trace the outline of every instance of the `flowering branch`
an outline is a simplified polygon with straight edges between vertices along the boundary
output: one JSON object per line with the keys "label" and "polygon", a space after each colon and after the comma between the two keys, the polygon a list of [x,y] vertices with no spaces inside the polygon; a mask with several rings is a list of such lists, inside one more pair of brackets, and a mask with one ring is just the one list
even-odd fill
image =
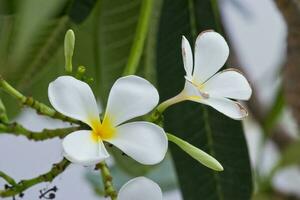
{"label": "flowering branch", "polygon": [[43,130],[39,132],[33,131],[27,129],[21,125],[17,123],[3,124],[0,123],[0,134],[4,134],[9,133],[17,136],[21,135],[26,137],[31,140],[38,141],[49,139],[56,137],[62,138],[69,134],[70,133],[80,129],[79,127],[60,128],[51,130],[49,129],[43,129]]}
{"label": "flowering branch", "polygon": [[0,197],[7,197],[14,196],[21,193],[27,189],[37,184],[44,182],[51,182],[54,178],[60,174],[69,166],[70,162],[65,159],[64,159],[58,163],[54,164],[52,168],[49,172],[46,173],[34,178],[26,180],[22,180],[18,183],[17,183],[10,177],[4,173],[0,171],[0,177],[1,177],[8,182],[11,186],[4,190],[0,190]]}
{"label": "flowering branch", "polygon": [[53,109],[42,103],[36,100],[35,100],[31,97],[27,97],[22,94],[17,90],[14,88],[0,76],[0,88],[7,93],[18,100],[24,105],[28,106],[34,109],[40,114],[48,116],[52,118],[59,119],[63,121],[65,121],[73,123],[79,124],[81,123],[77,120],[67,117],[62,114],[57,112]]}
{"label": "flowering branch", "polygon": [[110,196],[111,200],[117,200],[117,193],[115,189],[114,188],[112,181],[112,177],[110,173],[109,169],[105,161],[103,161],[96,165],[96,169],[100,169],[102,176],[102,180],[104,185],[105,193],[106,196]]}

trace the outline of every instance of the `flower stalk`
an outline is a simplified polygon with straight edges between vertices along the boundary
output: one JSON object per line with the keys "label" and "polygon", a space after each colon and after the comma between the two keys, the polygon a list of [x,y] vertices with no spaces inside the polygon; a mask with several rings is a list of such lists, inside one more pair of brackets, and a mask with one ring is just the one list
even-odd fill
{"label": "flower stalk", "polygon": [[170,106],[183,101],[186,100],[186,99],[182,93],[182,92],[177,95],[171,98],[166,100],[157,106],[156,110],[160,113],[162,114],[169,106],[170,108]]}
{"label": "flower stalk", "polygon": [[104,160],[103,161],[96,165],[96,169],[100,169],[102,177],[102,179],[105,191],[105,195],[110,197],[111,199],[112,200],[117,200],[117,193],[113,185],[112,179],[113,179],[111,175],[108,167]]}

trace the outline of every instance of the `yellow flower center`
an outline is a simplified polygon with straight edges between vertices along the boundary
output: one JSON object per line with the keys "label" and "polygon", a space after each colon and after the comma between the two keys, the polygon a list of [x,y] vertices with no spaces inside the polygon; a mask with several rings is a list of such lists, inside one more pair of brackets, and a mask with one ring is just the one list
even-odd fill
{"label": "yellow flower center", "polygon": [[105,117],[102,123],[98,120],[92,120],[91,124],[92,128],[92,136],[93,140],[98,141],[99,139],[104,140],[110,139],[114,137],[116,132],[116,128],[113,126],[111,121],[109,117]]}

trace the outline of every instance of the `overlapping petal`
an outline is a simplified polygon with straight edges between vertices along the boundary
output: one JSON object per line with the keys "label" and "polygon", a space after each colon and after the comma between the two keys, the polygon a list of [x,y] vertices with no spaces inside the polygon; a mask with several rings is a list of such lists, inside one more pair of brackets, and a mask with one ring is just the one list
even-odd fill
{"label": "overlapping petal", "polygon": [[86,123],[91,126],[91,120],[99,120],[99,112],[94,94],[88,84],[85,83],[70,76],[61,76],[49,84],[48,90],[48,94],[50,102],[55,109],[61,113],[65,115],[79,120]]}
{"label": "overlapping petal", "polygon": [[119,192],[118,196],[118,200],[162,200],[163,196],[162,197],[162,192],[160,188],[156,183],[149,179],[144,177],[138,177],[129,181],[125,184],[122,187]]}
{"label": "overlapping petal", "polygon": [[198,101],[200,102],[210,106],[229,117],[234,119],[239,120],[244,119],[248,114],[247,110],[238,102],[230,100],[230,99],[220,97],[220,98],[211,97],[207,99],[202,99]]}
{"label": "overlapping petal", "polygon": [[217,97],[223,97],[235,99],[240,100],[247,100],[250,98],[252,91],[250,86],[246,78],[239,72],[233,69],[229,69],[218,73],[215,75],[204,84],[203,91],[207,92],[210,96]]}
{"label": "overlapping petal", "polygon": [[105,148],[105,147],[102,141],[93,139],[92,136],[92,132],[87,130],[79,130],[81,131],[76,131],[66,136],[63,141],[63,147],[64,153],[66,158],[72,162],[84,165],[93,165],[98,163],[104,160],[109,157],[109,155]]}
{"label": "overlapping petal", "polygon": [[228,57],[229,53],[229,48],[225,40],[219,33],[212,31],[206,31],[201,33],[200,33],[196,40],[195,47],[195,60],[193,76],[194,80],[197,84],[202,84],[217,72],[225,63]]}
{"label": "overlapping petal", "polygon": [[247,110],[238,102],[225,98],[226,97],[211,96],[210,93],[205,93],[209,96],[207,98],[203,97],[198,89],[198,88],[188,81],[186,81],[184,91],[183,89],[183,94],[187,100],[205,104],[210,106],[229,117],[240,120],[241,119],[245,118],[248,114]]}
{"label": "overlapping petal", "polygon": [[192,79],[193,65],[193,57],[191,48],[189,43],[187,39],[183,36],[182,39],[182,52],[183,62],[186,73],[186,77],[190,80]]}
{"label": "overlapping petal", "polygon": [[110,118],[114,125],[116,126],[126,121],[131,119],[145,114],[151,111],[157,104],[159,100],[159,96],[157,91],[155,87],[151,83],[144,79],[137,76],[132,75],[120,78],[115,82],[110,92],[108,100],[106,112],[105,116]]}
{"label": "overlapping petal", "polygon": [[146,122],[133,122],[129,123],[126,123],[117,127],[116,136],[106,141],[114,145],[120,149],[129,156],[139,162],[143,164],[149,165],[156,164],[162,161],[167,151],[168,147],[168,142],[166,134],[162,128],[152,123]]}

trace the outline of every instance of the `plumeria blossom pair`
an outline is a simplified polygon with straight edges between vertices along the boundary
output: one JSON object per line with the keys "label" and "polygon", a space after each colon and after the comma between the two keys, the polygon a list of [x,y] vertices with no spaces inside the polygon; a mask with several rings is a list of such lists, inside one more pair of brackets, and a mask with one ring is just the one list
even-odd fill
{"label": "plumeria blossom pair", "polygon": [[158,184],[147,178],[143,177],[138,177],[133,179],[132,179],[122,186],[122,187],[119,192],[118,196],[118,200],[162,200],[163,198],[162,192]]}
{"label": "plumeria blossom pair", "polygon": [[231,118],[240,120],[248,115],[247,110],[238,102],[233,100],[248,100],[251,96],[252,90],[246,78],[237,70],[232,68],[218,72],[226,62],[229,54],[229,48],[224,38],[219,33],[212,31],[206,31],[201,33],[200,33],[196,40],[194,56],[194,63],[191,47],[187,39],[183,35],[182,40],[182,52],[184,67],[186,74],[185,78],[186,80],[184,90],[176,97],[177,101],[184,100],[189,100],[208,105]]}
{"label": "plumeria blossom pair", "polygon": [[98,106],[94,95],[89,85],[70,76],[61,76],[49,84],[48,93],[50,102],[56,110],[65,115],[78,120],[88,125],[91,129],[75,131],[64,138],[63,143],[63,149],[66,158],[72,162],[84,165],[94,165],[106,159],[109,155],[105,147],[104,142],[112,144],[140,163],[150,165],[159,163],[164,157],[168,148],[168,142],[166,134],[162,128],[152,123],[141,121],[124,123],[127,121],[150,112],[157,104],[159,100],[159,96],[155,87],[145,79],[133,75],[120,78],[113,85],[110,92],[103,120],[100,119],[101,111]]}

